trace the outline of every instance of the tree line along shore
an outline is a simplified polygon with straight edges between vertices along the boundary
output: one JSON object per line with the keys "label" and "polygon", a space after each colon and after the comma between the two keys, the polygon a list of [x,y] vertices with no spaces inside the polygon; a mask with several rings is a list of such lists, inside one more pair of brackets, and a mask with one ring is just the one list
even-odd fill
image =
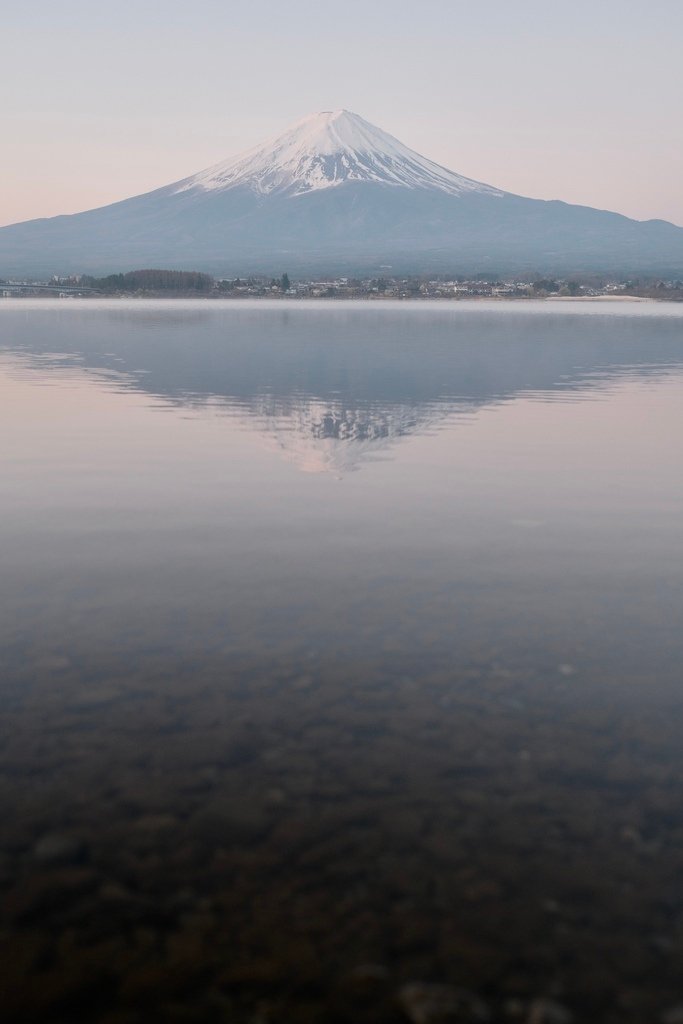
{"label": "tree line along shore", "polygon": [[287,272],[277,277],[250,276],[231,278],[216,278],[204,272],[160,269],[143,269],[99,277],[83,274],[64,277],[54,276],[46,281],[0,281],[0,293],[3,297],[53,295],[63,297],[118,296],[230,298],[273,298],[430,299],[496,298],[500,299],[634,297],[683,301],[683,280],[644,279],[620,281],[596,276],[561,279],[534,273],[523,278],[501,279],[478,276],[428,279],[420,276],[398,277],[332,277],[328,279],[291,280]]}

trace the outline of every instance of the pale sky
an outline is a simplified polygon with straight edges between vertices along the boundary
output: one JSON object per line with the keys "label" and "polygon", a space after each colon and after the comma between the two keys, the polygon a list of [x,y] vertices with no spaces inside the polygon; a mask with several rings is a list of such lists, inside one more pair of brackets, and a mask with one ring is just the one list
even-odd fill
{"label": "pale sky", "polygon": [[88,209],[154,189],[198,171],[259,142],[312,111],[342,108],[353,110],[428,157],[460,173],[516,193],[612,209],[640,219],[658,217],[683,224],[683,4],[678,0],[581,0],[560,4],[547,0],[491,1],[425,0],[409,5],[390,0],[260,0],[256,3],[221,0],[120,0],[104,6],[89,0],[38,0],[4,7],[0,24],[0,224]]}

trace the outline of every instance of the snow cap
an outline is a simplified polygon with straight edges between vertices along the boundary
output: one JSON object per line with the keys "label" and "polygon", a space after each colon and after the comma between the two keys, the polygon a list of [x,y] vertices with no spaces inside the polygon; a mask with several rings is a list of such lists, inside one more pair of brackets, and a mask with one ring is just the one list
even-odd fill
{"label": "snow cap", "polygon": [[211,191],[245,187],[258,194],[284,193],[293,196],[316,190],[337,187],[350,182],[369,182],[396,187],[434,190],[456,195],[472,192],[500,195],[499,190],[464,177],[421,156],[390,135],[351,111],[341,109],[315,113],[301,119],[280,135],[232,159],[214,166],[180,183],[177,191]]}

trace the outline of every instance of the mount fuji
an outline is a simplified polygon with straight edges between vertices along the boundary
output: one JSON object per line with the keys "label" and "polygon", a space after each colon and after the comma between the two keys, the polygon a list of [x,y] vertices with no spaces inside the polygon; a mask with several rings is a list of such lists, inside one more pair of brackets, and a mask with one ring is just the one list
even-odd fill
{"label": "mount fuji", "polygon": [[661,220],[641,222],[613,213],[565,203],[524,198],[460,175],[425,158],[352,112],[341,110],[307,116],[279,136],[239,156],[155,191],[80,214],[35,220],[0,228],[0,276],[41,276],[84,272],[100,274],[144,267],[206,270],[219,275],[293,273],[431,272],[495,274],[530,271],[560,274],[595,272],[683,276],[683,229]]}

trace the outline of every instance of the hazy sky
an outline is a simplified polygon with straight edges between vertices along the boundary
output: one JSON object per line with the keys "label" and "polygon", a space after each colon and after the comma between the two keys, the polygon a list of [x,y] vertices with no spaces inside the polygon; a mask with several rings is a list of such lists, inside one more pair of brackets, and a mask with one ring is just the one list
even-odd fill
{"label": "hazy sky", "polygon": [[344,107],[355,111],[427,156],[463,174],[523,195],[564,200],[619,211],[640,219],[662,217],[683,225],[683,4],[678,0],[576,2],[422,0],[408,6],[392,0],[261,0],[257,3],[205,0],[122,0],[104,5],[88,0],[38,0],[4,7],[0,27],[0,78],[1,96],[0,224],[94,207],[149,190],[188,175],[261,141],[309,112]]}

